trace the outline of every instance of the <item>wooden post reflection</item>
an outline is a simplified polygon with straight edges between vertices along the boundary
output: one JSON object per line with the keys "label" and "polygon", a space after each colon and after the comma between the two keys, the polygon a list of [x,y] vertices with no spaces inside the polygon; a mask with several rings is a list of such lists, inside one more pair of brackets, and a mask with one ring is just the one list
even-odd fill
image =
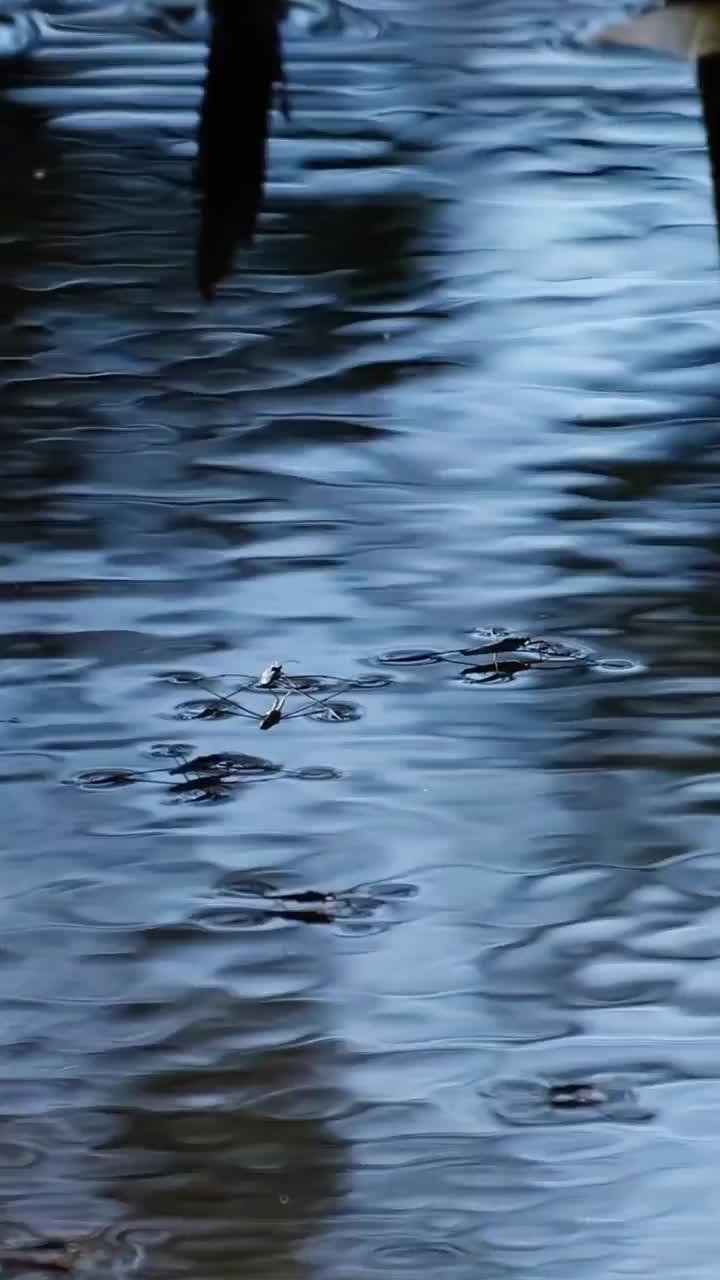
{"label": "wooden post reflection", "polygon": [[196,282],[202,295],[210,301],[219,282],[231,269],[236,244],[253,239],[264,187],[269,119],[274,89],[284,79],[279,26],[285,7],[281,0],[210,0],[210,46],[198,134],[198,156],[196,178],[202,199],[195,263]]}

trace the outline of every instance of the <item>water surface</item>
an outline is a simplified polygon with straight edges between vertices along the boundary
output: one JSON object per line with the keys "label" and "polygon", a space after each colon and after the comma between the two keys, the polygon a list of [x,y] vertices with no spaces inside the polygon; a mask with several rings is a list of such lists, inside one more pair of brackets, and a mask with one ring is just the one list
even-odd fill
{"label": "water surface", "polygon": [[[378,0],[328,14],[318,5],[295,12],[287,44],[294,119],[277,123],[262,236],[210,308],[193,294],[191,158],[204,52],[201,23],[145,4],[67,3],[30,15],[11,3],[0,36],[27,51],[5,64],[0,121],[0,325],[3,862],[0,1043],[2,1235],[100,1233],[85,1265],[95,1272],[352,1280],[388,1276],[712,1277],[716,1268],[715,1150],[720,1137],[718,981],[719,485],[717,387],[718,279],[705,148],[690,67],[641,50],[591,48],[583,38],[608,16],[600,0],[444,0]],[[219,700],[277,659],[307,690],[350,706],[347,715],[299,715],[266,732]],[[561,1113],[544,1104],[546,1084],[604,1080],[609,1106]],[[458,656],[501,632],[534,642],[509,657]],[[252,688],[239,700],[264,713],[272,696]]]}

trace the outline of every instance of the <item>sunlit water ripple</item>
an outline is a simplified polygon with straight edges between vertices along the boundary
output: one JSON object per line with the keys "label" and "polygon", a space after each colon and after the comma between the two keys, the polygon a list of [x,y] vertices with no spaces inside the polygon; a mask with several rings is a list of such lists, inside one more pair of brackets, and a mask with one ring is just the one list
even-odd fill
{"label": "sunlit water ripple", "polygon": [[[705,152],[690,68],[662,57],[586,44],[604,14],[602,1],[389,0],[296,8],[286,34],[293,119],[276,123],[262,236],[210,308],[192,293],[194,129],[204,57],[203,24],[185,5],[59,3],[44,11],[4,0],[0,179],[2,494],[1,500],[3,883],[0,1178],[4,1242],[98,1231],[79,1261],[83,1271],[325,1278],[409,1276],[715,1277],[715,1146],[720,1141],[718,772],[717,275]],[[275,697],[257,678],[276,659],[298,686],[268,734],[258,730]],[[549,1088],[592,1082],[600,1103],[554,1107]],[[467,656],[494,637],[518,638],[519,647]]]}

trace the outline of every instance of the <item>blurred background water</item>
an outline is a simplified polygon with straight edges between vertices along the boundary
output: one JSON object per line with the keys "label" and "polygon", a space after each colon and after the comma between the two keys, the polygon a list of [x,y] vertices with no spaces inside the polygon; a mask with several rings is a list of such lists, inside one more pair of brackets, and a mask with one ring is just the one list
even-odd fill
{"label": "blurred background water", "polygon": [[[719,646],[720,492],[717,367],[720,291],[705,149],[691,67],[644,51],[595,49],[584,38],[623,10],[590,0],[365,0],[359,6],[297,6],[286,40],[294,119],[276,124],[262,236],[209,309],[192,293],[193,138],[204,56],[203,23],[187,6],[61,0],[41,10],[5,0],[2,23],[0,254],[2,873],[0,960],[0,1231],[6,1243],[45,1234],[98,1232],[81,1265],[94,1274],[309,1276],[346,1280],[391,1276],[714,1277],[720,1100]],[[294,674],[338,678],[348,717],[290,719],[265,735],[214,697],[278,659]],[[477,646],[493,627],[552,644],[556,659],[537,663],[389,662],[388,657]],[[567,1113],[546,1105],[545,1084],[605,1080],[608,1106]],[[312,922],[267,897],[358,890]]]}

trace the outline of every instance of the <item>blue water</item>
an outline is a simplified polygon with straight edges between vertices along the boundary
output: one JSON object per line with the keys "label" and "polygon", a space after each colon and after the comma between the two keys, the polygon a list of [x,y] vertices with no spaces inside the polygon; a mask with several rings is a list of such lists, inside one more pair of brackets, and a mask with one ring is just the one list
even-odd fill
{"label": "blue water", "polygon": [[[373,0],[355,8],[297,8],[286,41],[294,118],[276,121],[262,234],[210,308],[193,294],[193,139],[204,55],[203,22],[146,3],[67,3],[44,12],[6,3],[0,144],[1,689],[3,812],[0,960],[0,1242],[97,1232],[78,1264],[87,1272],[357,1280],[389,1276],[714,1279],[720,1114],[719,561],[718,345],[720,292],[706,155],[691,67],[647,52],[593,47],[586,38],[622,8],[572,0]],[[273,700],[256,679],[271,660],[285,663],[288,717],[264,734],[257,726]],[[592,1080],[606,1103],[567,1111],[549,1105],[548,1086]],[[505,635],[518,638],[516,650],[463,657]]]}

